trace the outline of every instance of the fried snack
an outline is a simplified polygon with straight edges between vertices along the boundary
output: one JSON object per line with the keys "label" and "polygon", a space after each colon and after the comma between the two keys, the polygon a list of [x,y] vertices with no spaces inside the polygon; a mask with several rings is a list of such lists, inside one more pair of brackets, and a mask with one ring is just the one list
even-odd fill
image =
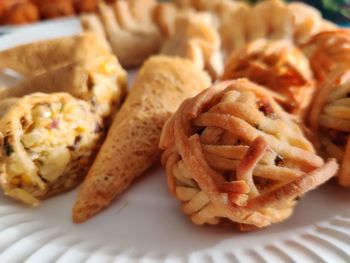
{"label": "fried snack", "polygon": [[217,12],[217,16],[219,17],[219,31],[222,43],[222,48],[225,59],[233,50],[241,48],[246,44],[246,29],[245,20],[249,13],[251,9],[246,3],[242,2],[237,2],[231,1],[231,3],[223,6],[220,6]]}
{"label": "fried snack", "polygon": [[38,205],[39,201],[71,189],[81,182],[86,173],[99,146],[103,130],[101,119],[91,112],[90,105],[83,101],[74,98],[66,93],[57,93],[51,94],[35,93],[17,100],[11,99],[7,105],[7,109],[2,112],[3,116],[0,121],[1,141],[0,176],[0,186],[8,196],[34,206]]}
{"label": "fried snack", "polygon": [[153,14],[153,19],[154,21],[164,38],[168,38],[174,34],[175,30],[175,22],[178,15],[180,11],[175,4],[170,2],[165,2],[167,3],[158,3],[154,9]]}
{"label": "fried snack", "polygon": [[31,23],[37,21],[39,18],[39,12],[37,8],[31,1],[23,0],[7,0],[0,3],[0,25],[3,24],[22,24]]}
{"label": "fried snack", "polygon": [[67,65],[83,59],[93,58],[98,55],[102,55],[108,53],[104,44],[104,43],[99,40],[98,36],[90,33],[86,33],[80,35],[41,41],[36,42],[19,46],[9,49],[0,52],[0,68],[9,68],[18,72],[28,77],[38,75],[53,69]]}
{"label": "fried snack", "polygon": [[11,97],[20,97],[35,92],[43,92],[47,93],[60,92],[66,92],[78,98],[86,101],[90,104],[95,113],[102,117],[107,117],[112,114],[126,94],[127,82],[127,73],[120,65],[116,57],[108,54],[108,55],[91,58],[81,61],[53,70],[47,72],[24,81],[12,87],[8,87],[0,90],[0,99]]}
{"label": "fried snack", "polygon": [[49,0],[51,1],[45,0],[31,0],[35,3],[39,10],[40,14],[42,18],[49,19],[58,17],[74,15],[76,13],[75,12],[72,0]]}
{"label": "fried snack", "polygon": [[237,223],[241,230],[250,230],[267,226],[284,220],[291,215],[297,199],[302,195],[330,179],[337,170],[336,160],[331,160],[326,163],[316,155],[312,145],[303,135],[301,130],[273,99],[267,90],[244,79],[218,83],[197,96],[184,102],[173,116],[165,125],[161,134],[160,147],[165,150],[162,156],[162,163],[166,170],[168,187],[173,195],[182,202],[182,211],[196,224],[225,224],[229,222]]}
{"label": "fried snack", "polygon": [[251,9],[249,5],[243,2],[220,0],[209,1],[195,0],[175,0],[177,6],[185,10],[209,11],[215,16],[218,23],[219,31],[221,39],[223,51],[225,57],[230,54],[233,49],[239,48],[244,46],[246,42],[246,25],[245,21],[248,13]]}
{"label": "fried snack", "polygon": [[328,81],[324,82],[317,93],[312,106],[309,118],[311,127],[315,134],[318,134],[318,145],[322,154],[326,157],[335,157],[340,163],[340,169],[338,175],[338,181],[341,186],[350,187],[350,139],[349,135],[350,129],[350,100],[349,96],[350,90],[350,70],[346,70],[346,71],[336,74],[329,78]]}
{"label": "fried snack", "polygon": [[223,44],[222,45],[224,53],[227,57],[234,50],[244,47],[249,42],[262,38],[266,38],[274,40],[281,39],[291,40],[293,23],[292,16],[284,2],[279,0],[268,0],[266,1],[262,1],[253,6],[249,6],[245,3],[229,1],[218,1],[217,5],[215,5],[214,12],[217,16],[219,21],[219,30]]}
{"label": "fried snack", "polygon": [[225,72],[221,78],[222,80],[242,78],[247,78],[256,83],[264,86],[270,89],[275,93],[274,97],[281,105],[288,112],[296,115],[303,116],[310,104],[315,87],[313,79],[313,75],[308,60],[302,52],[298,48],[286,41],[269,41],[265,39],[260,39],[248,44],[245,48],[234,51],[228,60],[225,67]]}
{"label": "fried snack", "polygon": [[194,66],[192,62],[179,58],[172,58],[164,56],[156,56],[147,60],[139,72],[135,83],[120,110],[116,115],[110,128],[106,139],[94,163],[80,189],[73,211],[73,221],[82,222],[90,218],[101,210],[109,205],[116,196],[127,189],[134,179],[143,174],[158,158],[160,154],[158,146],[161,130],[165,122],[184,99],[195,95],[210,85],[210,79],[208,75]]}
{"label": "fried snack", "polygon": [[95,15],[83,16],[82,20],[86,31],[93,31],[97,30],[101,34],[100,28],[104,28],[107,38],[114,53],[118,58],[123,67],[132,67],[140,65],[148,56],[158,51],[162,42],[161,35],[157,27],[154,23],[152,14],[155,7],[156,1],[154,0],[130,0],[126,1],[117,1],[112,5],[108,5],[103,2],[99,2],[98,13]]}
{"label": "fried snack", "polygon": [[320,32],[336,28],[336,26],[328,21],[323,19],[321,14],[319,10],[313,7],[301,2],[292,2],[288,4],[288,8],[292,14],[294,23],[294,36],[293,34],[294,42],[298,45],[303,44],[310,40],[311,37]]}
{"label": "fried snack", "polygon": [[83,12],[93,12],[97,10],[97,8],[99,0],[73,0],[73,4],[76,12],[80,13]]}
{"label": "fried snack", "polygon": [[161,49],[161,53],[174,56],[178,56],[190,59],[192,61],[201,69],[207,70],[214,80],[223,72],[223,63],[220,48],[220,37],[215,28],[213,19],[209,13],[199,13],[189,12],[178,16],[175,22],[175,34],[165,41]]}
{"label": "fried snack", "polygon": [[304,52],[308,57],[310,61],[311,66],[318,81],[321,82],[327,81],[330,73],[337,72],[339,73],[345,70],[350,68],[350,30],[335,30],[322,32],[314,36],[309,42],[302,46]]}
{"label": "fried snack", "polygon": [[14,6],[19,4],[23,4],[28,2],[30,0],[9,0],[5,1],[1,1],[0,4],[0,15],[3,15],[6,11],[10,9]]}
{"label": "fried snack", "polygon": [[288,8],[284,2],[280,0],[266,0],[268,1],[263,1],[255,5],[248,14],[246,18],[246,22],[248,38],[248,41],[252,41],[261,38],[267,38],[271,40],[278,40],[283,39],[288,40],[292,40],[293,24],[293,18]]}
{"label": "fried snack", "polygon": [[80,16],[80,20],[82,28],[84,32],[91,32],[99,38],[100,42],[104,45],[106,50],[108,50],[108,52],[112,53],[112,48],[109,42],[108,42],[106,33],[102,23],[97,15],[93,13],[85,13]]}
{"label": "fried snack", "polygon": [[207,11],[216,12],[218,8],[222,7],[221,6],[229,5],[233,2],[230,0],[213,0],[209,1],[205,0],[174,0],[175,4],[179,7],[183,9],[185,8],[186,9],[191,8],[195,10],[202,11]]}
{"label": "fried snack", "polygon": [[234,50],[242,48],[247,44],[257,39],[264,38],[275,40],[283,39],[288,40],[298,45],[304,43],[310,39],[313,35],[323,31],[336,28],[336,25],[322,18],[321,13],[316,9],[303,3],[295,2],[287,4],[280,0],[271,0],[261,1],[254,6],[250,6],[245,3],[238,1],[216,0],[212,1],[198,0],[176,0],[178,6],[184,9],[193,9],[199,11],[210,11],[216,16],[219,23],[219,30],[222,42],[222,45],[225,57],[230,54]]}

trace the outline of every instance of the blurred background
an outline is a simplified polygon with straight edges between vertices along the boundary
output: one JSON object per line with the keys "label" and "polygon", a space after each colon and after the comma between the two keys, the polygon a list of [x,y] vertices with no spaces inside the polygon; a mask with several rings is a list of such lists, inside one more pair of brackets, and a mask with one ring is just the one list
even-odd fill
{"label": "blurred background", "polygon": [[350,0],[311,0],[307,1],[303,1],[318,8],[322,13],[324,17],[335,22],[339,24],[345,23],[349,23],[350,21]]}
{"label": "blurred background", "polygon": [[[99,0],[0,0],[0,26],[11,25],[21,25],[36,22],[40,20],[46,20],[54,18],[70,16],[85,12],[92,12],[96,10]],[[322,13],[324,17],[341,25],[347,25],[350,21],[350,0],[310,0],[306,1],[303,1],[318,8]],[[246,0],[252,3],[259,2],[256,0]],[[117,0],[104,0],[107,2],[112,2]]]}
{"label": "blurred background", "polygon": [[[306,1],[301,1],[299,2],[304,2],[317,8],[321,11],[324,17],[337,23],[349,23],[350,21],[350,0],[308,0]],[[258,2],[258,0],[251,0],[248,2],[254,3]],[[289,2],[293,2],[291,1],[286,1]]]}

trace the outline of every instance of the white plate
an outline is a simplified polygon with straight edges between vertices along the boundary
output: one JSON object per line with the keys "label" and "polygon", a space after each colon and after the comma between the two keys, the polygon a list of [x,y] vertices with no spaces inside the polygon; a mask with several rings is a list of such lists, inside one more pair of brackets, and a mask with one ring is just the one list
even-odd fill
{"label": "white plate", "polygon": [[[182,263],[193,262],[204,263],[219,262],[258,262],[350,262],[350,191],[339,188],[331,183],[305,196],[300,202],[291,219],[263,230],[249,233],[240,233],[233,228],[199,227],[192,225],[180,211],[178,202],[170,197],[166,188],[164,172],[159,167],[155,167],[139,180],[110,207],[87,223],[76,225],[71,222],[71,209],[77,193],[76,191],[49,199],[37,208],[27,207],[0,195],[0,262],[29,262],[33,263],[46,262],[141,262],[145,263],[152,262]],[[19,40],[26,42],[33,40],[33,36],[39,36],[33,28],[32,33],[20,32],[0,38],[0,49],[4,38],[8,46],[18,44]],[[67,33],[67,28],[48,27],[44,30],[40,29],[40,37],[51,36],[53,31],[59,35]]]}
{"label": "white plate", "polygon": [[48,25],[49,26],[63,26],[65,25],[70,26],[72,25],[72,21],[76,21],[73,23],[79,24],[79,20],[77,17],[73,16],[71,17],[66,17],[48,20],[41,21],[31,24],[20,25],[16,25],[0,26],[0,34],[5,34],[29,29],[36,28]]}
{"label": "white plate", "polygon": [[80,23],[78,19],[74,17],[70,18],[58,19],[57,20],[42,22],[31,25],[13,27],[0,27],[0,33],[2,32],[6,33],[11,32],[8,34],[0,37],[0,51],[5,49],[16,45],[23,44],[34,41],[34,40],[38,40],[56,37],[67,36],[75,34],[81,30]]}

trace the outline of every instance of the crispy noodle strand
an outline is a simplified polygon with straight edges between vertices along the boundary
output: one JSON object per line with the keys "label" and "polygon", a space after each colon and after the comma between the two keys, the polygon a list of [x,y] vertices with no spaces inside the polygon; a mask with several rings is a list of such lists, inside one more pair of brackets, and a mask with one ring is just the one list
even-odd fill
{"label": "crispy noodle strand", "polygon": [[269,91],[244,79],[220,82],[191,99],[186,100],[164,127],[159,147],[165,150],[162,157],[162,163],[166,170],[168,186],[173,195],[182,202],[182,210],[196,224],[223,224],[229,221],[237,223],[240,229],[244,231],[267,226],[273,223],[283,221],[291,215],[297,198],[328,180],[336,173],[337,165],[333,158],[326,163],[315,153],[314,148],[291,118],[276,102]]}
{"label": "crispy noodle strand", "polygon": [[338,181],[341,186],[350,187],[350,147],[349,143],[350,121],[350,98],[348,98],[350,91],[350,71],[348,70],[340,73],[335,74],[326,81],[320,85],[320,90],[315,98],[309,118],[310,125],[315,134],[318,134],[318,146],[322,154],[326,157],[332,157],[337,159],[341,164],[338,176]]}

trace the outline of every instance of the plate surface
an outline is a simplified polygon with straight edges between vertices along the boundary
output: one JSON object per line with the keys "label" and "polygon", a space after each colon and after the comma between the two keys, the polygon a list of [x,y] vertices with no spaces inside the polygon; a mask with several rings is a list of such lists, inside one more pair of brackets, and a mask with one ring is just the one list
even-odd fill
{"label": "plate surface", "polygon": [[[20,25],[16,25],[0,26],[0,35],[9,33],[14,32],[20,32],[24,30],[29,30],[27,29],[33,30],[33,28],[40,28],[48,26],[52,28],[52,26],[62,26],[66,25],[68,27],[72,27],[73,23],[75,23],[75,25],[80,25],[79,20],[77,17],[71,16],[73,17],[66,17],[42,21],[31,24]],[[58,30],[59,34],[60,30]],[[46,34],[49,32],[45,32]],[[55,31],[52,32],[55,33]]]}
{"label": "plate surface", "polygon": [[[39,208],[30,208],[9,199],[0,194],[0,262],[28,262],[32,263],[49,262],[140,262],[144,263],[157,262],[178,263],[197,262],[201,263],[224,262],[350,262],[350,191],[339,188],[332,182],[306,195],[300,202],[292,218],[284,222],[263,230],[250,233],[240,233],[232,228],[199,227],[192,225],[180,211],[178,202],[170,197],[166,188],[165,175],[161,168],[154,167],[138,181],[110,207],[87,223],[76,225],[71,222],[71,209],[77,194],[77,190],[46,200]],[[63,27],[55,26],[35,27],[0,37],[0,49],[2,49],[39,38],[67,35],[79,32],[80,28],[75,20]]]}

